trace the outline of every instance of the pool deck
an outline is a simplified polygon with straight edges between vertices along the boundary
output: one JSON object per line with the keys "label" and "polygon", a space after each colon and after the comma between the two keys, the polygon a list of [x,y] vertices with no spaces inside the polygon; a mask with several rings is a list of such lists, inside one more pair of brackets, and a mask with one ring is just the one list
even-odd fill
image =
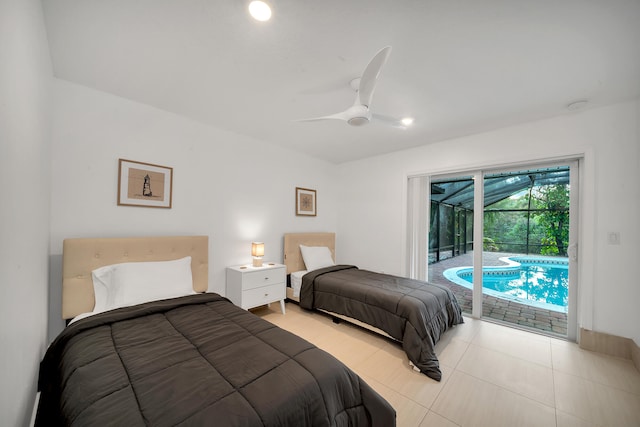
{"label": "pool deck", "polygon": [[[490,296],[483,294],[483,317],[516,325],[523,328],[535,330],[548,334],[566,337],[567,333],[567,314],[544,309]],[[429,265],[429,281],[435,283],[444,285],[451,289],[455,295],[464,312],[472,313],[472,291],[448,280],[443,276],[443,272],[449,268],[473,265],[473,252],[464,254]],[[520,254],[498,252],[483,252],[483,262],[485,266],[494,266],[507,265],[498,258],[510,256],[524,256]]]}

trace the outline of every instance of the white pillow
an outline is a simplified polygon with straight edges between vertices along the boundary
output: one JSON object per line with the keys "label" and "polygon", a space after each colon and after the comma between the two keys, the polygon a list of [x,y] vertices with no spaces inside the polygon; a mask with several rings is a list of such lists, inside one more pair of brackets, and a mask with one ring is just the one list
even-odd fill
{"label": "white pillow", "polygon": [[310,271],[335,265],[329,248],[325,246],[308,246],[300,245],[300,248],[305,265],[307,270]]}
{"label": "white pillow", "polygon": [[96,313],[102,312],[108,310],[108,290],[111,282],[112,273],[114,266],[112,265],[108,265],[99,268],[92,271],[92,277],[95,301],[93,312]]}
{"label": "white pillow", "polygon": [[116,264],[102,267],[93,271],[92,276],[96,301],[94,312],[100,312],[119,307],[143,303],[149,301],[164,299],[194,294],[191,267],[191,256],[176,260],[156,262],[136,262]]}

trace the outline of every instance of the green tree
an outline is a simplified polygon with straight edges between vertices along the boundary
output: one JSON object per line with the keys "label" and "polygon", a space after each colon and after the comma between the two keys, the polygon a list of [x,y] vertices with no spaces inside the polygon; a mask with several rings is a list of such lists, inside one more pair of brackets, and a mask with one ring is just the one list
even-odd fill
{"label": "green tree", "polygon": [[537,187],[533,195],[536,201],[536,207],[544,210],[535,215],[539,223],[546,232],[541,242],[544,246],[542,254],[555,254],[566,256],[567,252],[569,229],[569,185],[565,184],[559,184]]}
{"label": "green tree", "polygon": [[[522,192],[505,198],[490,205],[486,206],[484,217],[484,233],[485,237],[491,238],[492,244],[499,247],[499,250],[510,252],[524,253],[527,231],[527,216],[526,212],[528,205],[528,192]],[[487,243],[486,240],[484,243],[486,248]],[[524,210],[519,212],[516,210]]]}

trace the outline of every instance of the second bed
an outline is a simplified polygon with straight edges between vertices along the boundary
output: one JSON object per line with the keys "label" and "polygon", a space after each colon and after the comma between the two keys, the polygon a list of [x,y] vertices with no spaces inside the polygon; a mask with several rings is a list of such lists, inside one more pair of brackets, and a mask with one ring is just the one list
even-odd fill
{"label": "second bed", "polygon": [[292,287],[287,290],[287,297],[298,302],[302,308],[320,310],[367,327],[399,341],[412,364],[423,373],[439,382],[442,375],[434,348],[442,335],[452,326],[463,323],[462,311],[453,293],[446,287],[422,281],[364,270],[352,265],[335,265],[335,233],[291,233],[284,236],[284,262],[291,277]]}

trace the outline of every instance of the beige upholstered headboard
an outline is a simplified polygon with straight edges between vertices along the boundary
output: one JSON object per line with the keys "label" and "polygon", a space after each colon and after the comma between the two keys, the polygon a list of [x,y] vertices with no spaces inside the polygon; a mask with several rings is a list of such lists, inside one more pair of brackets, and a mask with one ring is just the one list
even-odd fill
{"label": "beige upholstered headboard", "polygon": [[284,235],[284,263],[287,268],[287,274],[298,271],[305,270],[305,266],[299,246],[301,245],[308,246],[327,246],[331,251],[332,256],[335,262],[335,233],[290,233]]}
{"label": "beige upholstered headboard", "polygon": [[97,238],[84,238],[64,239],[63,244],[63,282],[62,315],[63,319],[69,319],[83,313],[92,311],[95,303],[93,286],[91,274],[92,270],[107,265],[126,262],[166,261],[178,259],[188,256],[192,257],[192,273],[195,291],[204,292],[208,290],[208,236],[174,236],[170,237]]}

